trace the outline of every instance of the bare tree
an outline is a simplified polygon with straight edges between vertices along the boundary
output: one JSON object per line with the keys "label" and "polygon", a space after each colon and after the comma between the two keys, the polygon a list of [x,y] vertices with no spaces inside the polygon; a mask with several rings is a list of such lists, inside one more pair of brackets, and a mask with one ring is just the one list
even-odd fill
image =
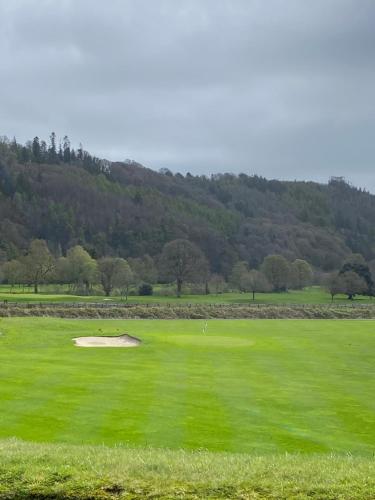
{"label": "bare tree", "polygon": [[272,288],[264,274],[262,272],[255,270],[251,270],[243,275],[241,278],[241,290],[252,293],[252,299],[255,300],[255,293],[263,293],[271,290]]}
{"label": "bare tree", "polygon": [[241,288],[241,280],[242,276],[246,274],[249,270],[248,268],[248,264],[244,261],[239,261],[234,264],[229,279],[229,283],[232,288],[242,291]]}
{"label": "bare tree", "polygon": [[98,269],[101,283],[106,296],[109,296],[115,287],[119,287],[121,291],[126,290],[126,298],[128,293],[128,289],[133,280],[133,276],[130,268],[126,260],[121,258],[104,257],[98,261]]}
{"label": "bare tree", "polygon": [[4,264],[2,269],[3,271],[4,278],[10,286],[10,291],[12,291],[14,285],[23,283],[25,278],[25,270],[24,263],[20,260],[14,259],[9,261]]}
{"label": "bare tree", "polygon": [[163,249],[160,260],[160,269],[162,277],[176,281],[176,292],[178,297],[180,297],[183,283],[187,281],[196,282],[202,281],[202,277],[205,277],[208,265],[205,256],[197,246],[189,241],[184,239],[177,239],[166,244]]}
{"label": "bare tree", "polygon": [[47,280],[49,276],[51,276],[55,266],[55,260],[51,254],[45,241],[36,239],[32,241],[30,245],[28,254],[23,258],[24,270],[26,274],[26,278],[34,287],[34,292],[38,294],[38,289],[39,285]]}
{"label": "bare tree", "polygon": [[226,283],[223,277],[219,274],[212,274],[209,280],[209,288],[214,290],[216,295],[223,292],[225,287]]}
{"label": "bare tree", "polygon": [[345,282],[343,276],[339,274],[334,272],[334,273],[329,274],[325,280],[324,285],[324,286],[326,290],[331,296],[331,301],[333,302],[335,295],[341,294],[345,293]]}
{"label": "bare tree", "polygon": [[156,283],[158,278],[158,274],[156,266],[153,258],[146,254],[141,257],[133,258],[129,258],[128,261],[134,276],[134,278],[137,282]]}

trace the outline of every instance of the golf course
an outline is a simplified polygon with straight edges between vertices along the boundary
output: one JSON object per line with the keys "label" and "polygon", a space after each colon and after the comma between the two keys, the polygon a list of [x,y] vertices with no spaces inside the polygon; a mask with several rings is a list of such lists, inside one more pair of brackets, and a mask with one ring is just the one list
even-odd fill
{"label": "golf course", "polygon": [[291,290],[275,293],[258,293],[253,301],[250,293],[230,292],[215,294],[185,294],[180,297],[176,297],[174,288],[169,288],[170,295],[160,295],[157,288],[154,295],[148,296],[130,295],[127,299],[117,295],[113,295],[109,298],[102,295],[76,295],[68,292],[65,286],[54,287],[51,291],[51,286],[41,286],[41,293],[35,294],[31,290],[25,291],[21,288],[11,288],[5,285],[0,285],[0,302],[33,303],[100,303],[109,305],[118,303],[141,304],[245,304],[253,303],[260,304],[342,304],[370,304],[375,303],[372,297],[358,295],[350,302],[345,294],[336,295],[333,302],[329,293],[320,286],[311,286],[301,290]]}
{"label": "golf course", "polygon": [[[265,454],[290,453],[332,453],[370,456],[374,453],[375,433],[374,367],[375,341],[373,321],[277,320],[210,320],[171,321],[153,320],[62,320],[58,318],[7,318],[0,321],[1,438],[14,438],[37,442],[102,445],[127,445],[131,446]],[[129,348],[93,348],[76,346],[73,339],[79,337],[115,337],[125,333],[140,339],[140,345]]]}

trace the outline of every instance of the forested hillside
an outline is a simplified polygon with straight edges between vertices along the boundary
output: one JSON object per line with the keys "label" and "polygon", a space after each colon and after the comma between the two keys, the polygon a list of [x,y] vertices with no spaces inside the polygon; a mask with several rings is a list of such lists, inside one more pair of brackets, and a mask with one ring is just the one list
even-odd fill
{"label": "forested hillside", "polygon": [[375,258],[375,196],[337,180],[325,185],[309,182],[284,182],[266,179],[256,176],[224,174],[210,177],[174,174],[167,170],[158,172],[145,168],[135,162],[113,163],[97,159],[80,148],[76,150],[71,148],[67,137],[59,148],[53,133],[49,145],[38,139],[24,145],[3,138],[0,143],[0,260],[11,259],[24,253],[33,238],[45,239],[55,255],[64,255],[71,245],[82,244],[95,258],[107,255],[134,257],[147,254],[154,256],[159,255],[165,243],[177,238],[186,238],[197,244],[207,257],[212,271],[227,276],[237,259],[248,261],[251,267],[257,267],[266,255],[277,253],[290,259],[304,258],[317,268],[330,270],[338,267],[345,256],[352,252],[359,252],[368,260]]}

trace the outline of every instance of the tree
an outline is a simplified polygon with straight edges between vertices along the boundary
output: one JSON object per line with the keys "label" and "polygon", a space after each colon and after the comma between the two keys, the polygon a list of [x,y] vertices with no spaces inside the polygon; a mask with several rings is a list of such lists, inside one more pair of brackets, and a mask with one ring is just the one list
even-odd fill
{"label": "tree", "polygon": [[352,254],[344,263],[339,273],[343,275],[349,272],[354,272],[366,282],[366,289],[360,293],[366,293],[371,296],[374,292],[374,284],[371,273],[370,268],[361,254]]}
{"label": "tree", "polygon": [[292,278],[292,283],[291,284],[294,288],[299,290],[302,289],[310,284],[312,280],[313,274],[311,266],[304,260],[300,259],[296,259],[291,265],[290,273]]}
{"label": "tree", "polygon": [[138,292],[140,296],[151,296],[153,293],[153,288],[151,284],[147,283],[142,283],[139,287]]}
{"label": "tree", "polygon": [[265,257],[262,266],[262,271],[272,286],[273,290],[277,292],[286,291],[289,279],[290,269],[289,263],[283,256],[279,255],[272,255]]}
{"label": "tree", "polygon": [[109,296],[115,287],[126,288],[131,284],[132,278],[131,271],[129,266],[125,259],[120,258],[104,257],[98,261],[98,269],[101,283],[106,296]]}
{"label": "tree", "polygon": [[199,262],[199,271],[196,276],[196,278],[192,281],[203,283],[204,285],[204,290],[206,295],[210,294],[209,286],[210,270],[208,261],[204,256],[202,252],[203,259]]}
{"label": "tree", "polygon": [[335,272],[330,274],[329,274],[325,280],[324,285],[326,291],[331,295],[331,299],[333,303],[335,295],[341,294],[345,293],[345,282],[343,276]]}
{"label": "tree", "polygon": [[23,262],[17,259],[13,259],[5,263],[2,268],[4,277],[7,283],[11,285],[11,291],[14,285],[22,283],[25,276],[25,270]]}
{"label": "tree", "polygon": [[212,274],[209,281],[209,286],[210,290],[213,289],[216,295],[223,292],[225,287],[226,283],[223,277],[219,274]]}
{"label": "tree", "polygon": [[40,142],[40,162],[42,163],[47,161],[48,159],[48,150],[46,142],[43,140],[41,141]]}
{"label": "tree", "polygon": [[97,275],[97,263],[82,246],[78,245],[68,249],[66,260],[66,269],[68,281],[69,283],[73,283],[77,288],[84,286],[87,294],[88,293],[91,285],[96,281]]}
{"label": "tree", "polygon": [[119,288],[121,297],[125,296],[125,300],[127,301],[130,286],[135,283],[134,275],[128,263],[123,259],[119,259],[123,262],[118,270],[118,273],[115,280],[115,287]]}
{"label": "tree", "polygon": [[242,291],[241,288],[241,277],[246,274],[249,270],[248,268],[248,264],[244,261],[239,261],[234,264],[229,279],[229,284],[230,284],[232,288]]}
{"label": "tree", "polygon": [[372,279],[375,278],[375,259],[371,260],[368,264]]}
{"label": "tree", "polygon": [[32,146],[32,152],[34,161],[39,162],[41,161],[41,151],[39,139],[37,136],[33,139]]}
{"label": "tree", "polygon": [[177,297],[181,296],[182,287],[183,283],[187,281],[198,282],[202,280],[202,274],[206,274],[207,264],[207,260],[199,248],[194,244],[184,239],[177,239],[166,244],[163,249],[160,259],[160,269],[162,277],[168,280],[175,280]]}
{"label": "tree", "polygon": [[38,293],[38,285],[46,281],[52,274],[55,266],[55,260],[51,254],[45,241],[44,240],[36,239],[31,242],[28,253],[23,259],[24,269],[29,282],[34,286],[34,293]]}
{"label": "tree", "polygon": [[57,259],[55,269],[54,275],[54,279],[57,283],[64,284],[70,283],[71,278],[68,259],[65,257],[61,257]]}
{"label": "tree", "polygon": [[354,271],[348,271],[342,274],[345,287],[345,292],[348,296],[348,299],[352,300],[358,294],[364,294],[367,289],[367,284],[365,280]]}
{"label": "tree", "polygon": [[55,132],[52,132],[50,136],[50,145],[48,149],[48,158],[51,163],[57,163],[58,159],[57,149],[56,142],[56,136]]}
{"label": "tree", "polygon": [[71,160],[71,155],[70,142],[68,136],[65,135],[63,139],[63,147],[62,145],[63,151],[63,160],[65,163],[69,163]]}
{"label": "tree", "polygon": [[152,283],[156,283],[158,278],[158,272],[153,258],[146,254],[141,257],[135,258],[129,258],[128,261],[135,278],[140,282]]}
{"label": "tree", "polygon": [[252,299],[255,300],[255,293],[263,293],[271,290],[271,286],[263,273],[259,271],[255,270],[251,270],[242,275],[241,280],[241,290],[252,293]]}

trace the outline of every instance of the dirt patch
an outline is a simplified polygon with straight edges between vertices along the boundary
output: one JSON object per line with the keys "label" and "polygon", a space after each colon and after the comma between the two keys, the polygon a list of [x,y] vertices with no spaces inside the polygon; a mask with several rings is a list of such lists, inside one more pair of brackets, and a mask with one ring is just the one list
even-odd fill
{"label": "dirt patch", "polygon": [[75,345],[81,347],[136,347],[141,344],[141,340],[135,337],[125,334],[118,336],[91,336],[75,338],[73,340],[75,341]]}

